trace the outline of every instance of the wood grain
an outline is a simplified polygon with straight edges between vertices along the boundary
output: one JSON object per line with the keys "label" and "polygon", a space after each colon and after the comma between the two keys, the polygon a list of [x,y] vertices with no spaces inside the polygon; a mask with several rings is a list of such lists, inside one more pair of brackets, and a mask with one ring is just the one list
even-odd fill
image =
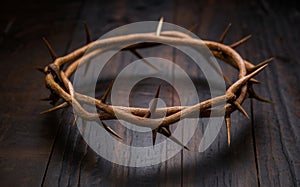
{"label": "wood grain", "polygon": [[[32,0],[25,3],[16,0],[4,2],[5,6],[0,6],[0,69],[1,87],[0,132],[0,186],[181,186],[300,186],[299,156],[300,148],[299,128],[300,110],[299,57],[300,41],[299,32],[300,10],[295,1],[287,1],[284,6],[280,1],[225,1],[164,1],[157,0],[149,1],[143,0],[135,2],[113,0],[109,1],[88,0],[84,1],[46,1],[38,3]],[[97,155],[84,141],[76,126],[72,126],[74,117],[71,108],[42,116],[38,113],[51,105],[37,100],[48,95],[48,91],[44,87],[43,76],[33,69],[48,64],[51,59],[40,39],[43,35],[47,37],[59,55],[63,55],[85,44],[83,21],[87,21],[94,39],[119,26],[138,21],[157,20],[163,16],[166,21],[187,28],[197,24],[197,29],[193,32],[203,39],[217,40],[228,23],[234,24],[224,42],[230,44],[249,34],[253,35],[251,40],[237,49],[247,60],[257,63],[274,55],[275,59],[257,78],[262,81],[262,85],[256,85],[255,90],[261,95],[272,100],[274,104],[261,103],[255,100],[247,100],[243,105],[251,117],[251,121],[236,112],[232,117],[232,143],[229,149],[227,145],[225,124],[209,149],[202,153],[197,152],[200,139],[205,127],[205,121],[201,121],[195,135],[188,145],[191,151],[182,151],[170,160],[154,166],[142,168],[126,167],[114,164]],[[169,47],[160,47],[138,51],[145,57],[156,56],[171,60],[194,76],[201,100],[207,98],[207,93],[201,91],[206,88],[202,73],[179,52]],[[153,96],[158,84],[149,79],[136,86],[132,95],[132,105],[147,106]],[[110,123],[113,127],[124,139],[128,144],[141,145],[151,145],[151,133],[137,134],[127,130],[117,122]],[[111,75],[116,76],[125,66],[138,58],[127,52],[122,52],[113,58],[111,63],[106,68],[111,70]],[[170,86],[164,83],[160,97],[171,105],[178,103],[178,98]],[[229,67],[221,64],[222,68],[231,79],[236,79],[236,72]],[[101,80],[98,89],[106,88],[110,80]],[[164,137],[158,136],[157,142],[163,141]],[[100,96],[105,92],[98,91]]]}

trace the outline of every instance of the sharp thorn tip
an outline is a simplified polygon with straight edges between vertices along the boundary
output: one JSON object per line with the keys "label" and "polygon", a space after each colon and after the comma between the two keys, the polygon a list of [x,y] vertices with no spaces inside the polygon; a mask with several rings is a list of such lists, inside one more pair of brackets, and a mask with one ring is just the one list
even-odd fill
{"label": "sharp thorn tip", "polygon": [[53,60],[54,60],[58,57],[57,56],[52,47],[48,40],[44,37],[42,37],[42,39],[44,42]]}
{"label": "sharp thorn tip", "polygon": [[122,140],[122,137],[119,135],[105,123],[105,122],[101,120],[99,121],[103,124],[102,125],[107,132],[108,132],[119,139]]}
{"label": "sharp thorn tip", "polygon": [[233,104],[246,118],[250,119],[249,115],[247,113],[243,107],[236,101],[234,101]]}
{"label": "sharp thorn tip", "polygon": [[223,32],[218,41],[219,43],[223,43],[225,38],[226,37],[228,32],[231,27],[231,25],[233,24],[229,23]]}
{"label": "sharp thorn tip", "polygon": [[231,48],[235,48],[239,46],[249,40],[252,36],[253,35],[249,35],[236,42],[230,45]]}

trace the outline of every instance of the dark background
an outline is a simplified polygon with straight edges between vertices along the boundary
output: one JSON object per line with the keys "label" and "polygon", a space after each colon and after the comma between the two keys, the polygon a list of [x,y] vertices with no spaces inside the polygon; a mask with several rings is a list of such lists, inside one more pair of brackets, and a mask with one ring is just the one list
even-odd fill
{"label": "dark background", "polygon": [[[1,1],[0,14],[0,78],[1,82],[0,105],[0,186],[7,186],[176,186],[300,186],[300,125],[300,83],[299,51],[300,47],[300,10],[295,1],[186,1],[182,0],[168,1],[160,0],[120,1],[116,0],[104,1],[91,0],[63,1],[56,0],[40,1],[15,1]],[[229,21],[234,25],[224,43],[230,44],[249,34],[253,35],[252,39],[237,49],[243,57],[256,64],[265,59],[274,56],[275,60],[256,78],[262,81],[261,85],[255,86],[255,90],[261,95],[273,101],[272,105],[248,99],[243,105],[251,117],[251,121],[236,112],[232,118],[232,144],[230,148],[227,147],[225,124],[218,137],[209,149],[202,154],[195,151],[198,144],[197,137],[188,144],[193,151],[183,151],[170,160],[155,166],[143,168],[129,168],[113,164],[100,157],[87,146],[77,130],[76,126],[72,126],[73,116],[70,109],[40,116],[39,112],[51,107],[49,103],[38,101],[50,94],[44,85],[44,76],[33,68],[47,65],[51,59],[40,37],[45,36],[49,39],[58,55],[64,55],[85,44],[83,21],[88,22],[94,40],[115,27],[138,21],[157,20],[162,16],[168,22],[189,28],[196,24],[198,28],[194,31],[201,39],[217,40]],[[182,60],[171,48],[161,48],[162,57],[171,59],[187,69],[193,68]],[[122,53],[115,60],[128,61],[136,58],[130,54]],[[176,103],[176,98],[166,90],[161,96],[169,99],[170,104]],[[223,67],[229,77],[233,78],[237,72],[228,67]],[[140,87],[147,91],[156,89],[156,85],[146,84]],[[140,52],[147,56],[156,55],[151,49]],[[143,99],[138,99],[137,104],[145,105]],[[121,135],[129,139],[131,135],[125,132]],[[151,141],[150,135],[142,141]],[[139,96],[147,99],[147,94]],[[199,127],[199,134],[203,129]],[[148,99],[153,96],[148,94]]]}

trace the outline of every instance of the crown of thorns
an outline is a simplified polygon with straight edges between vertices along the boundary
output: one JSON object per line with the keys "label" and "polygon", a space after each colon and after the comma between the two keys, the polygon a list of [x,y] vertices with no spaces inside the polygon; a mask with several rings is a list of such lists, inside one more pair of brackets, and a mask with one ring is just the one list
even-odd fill
{"label": "crown of thorns", "polygon": [[[161,133],[183,147],[187,149],[182,143],[172,136],[169,126],[177,122],[182,119],[191,117],[193,113],[198,112],[200,118],[222,116],[225,114],[225,121],[227,132],[228,145],[230,145],[230,128],[231,120],[230,116],[236,109],[249,119],[249,116],[241,105],[246,98],[254,98],[263,102],[270,102],[270,101],[257,95],[253,88],[253,84],[261,83],[253,77],[264,69],[273,58],[268,59],[256,65],[254,65],[240,56],[235,48],[248,40],[252,35],[247,36],[236,42],[230,45],[223,44],[223,42],[232,24],[228,25],[220,37],[218,41],[205,41],[193,38],[185,33],[176,31],[167,31],[161,32],[162,22],[162,18],[158,25],[156,32],[150,33],[139,33],[112,37],[92,42],[87,25],[85,23],[86,39],[88,44],[62,57],[58,57],[48,41],[44,37],[43,39],[52,57],[53,62],[43,68],[37,68],[44,73],[46,86],[51,92],[50,97],[42,100],[49,100],[55,106],[41,113],[46,113],[54,111],[70,106],[72,106],[75,112],[74,124],[76,121],[77,117],[90,121],[96,121],[109,133],[118,138],[122,138],[103,120],[119,119],[132,123],[138,126],[147,127],[152,129],[153,144],[154,146],[157,133]],[[85,63],[94,56],[116,47],[120,47],[120,44],[141,39],[147,39],[153,41],[148,43],[139,43],[122,48],[123,51],[130,51],[140,59],[144,58],[135,50],[142,48],[153,47],[162,43],[184,45],[196,48],[205,44],[215,57],[237,69],[239,71],[238,76],[238,80],[230,85],[226,91],[225,95],[220,96],[203,101],[192,106],[176,106],[161,108],[157,108],[157,100],[154,100],[148,108],[113,106],[106,102],[112,88],[112,84],[108,87],[103,96],[99,100],[76,92],[69,78],[76,70],[80,66]],[[91,113],[83,108],[82,103],[89,105],[94,106],[98,109],[96,113]],[[155,113],[165,113],[165,117],[161,119],[149,118]],[[230,80],[220,70],[214,69],[223,77],[226,82]],[[159,86],[153,98],[159,98],[160,86]],[[226,102],[225,107],[214,107]],[[60,98],[64,101],[60,104],[55,105]],[[96,50],[88,50],[94,47],[97,47]]]}

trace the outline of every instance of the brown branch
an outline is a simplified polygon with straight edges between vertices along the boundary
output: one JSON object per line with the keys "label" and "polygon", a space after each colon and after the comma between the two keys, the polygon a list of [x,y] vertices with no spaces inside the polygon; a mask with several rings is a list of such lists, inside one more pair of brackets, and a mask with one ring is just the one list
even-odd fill
{"label": "brown branch", "polygon": [[[124,120],[139,126],[153,128],[153,143],[155,143],[156,134],[158,131],[181,145],[171,134],[169,130],[169,126],[184,118],[203,117],[225,116],[226,120],[228,140],[228,145],[230,145],[230,114],[236,110],[242,112],[245,116],[249,118],[242,106],[243,101],[249,96],[262,101],[266,101],[255,93],[252,87],[252,83],[259,82],[252,78],[263,70],[267,65],[270,60],[261,63],[256,66],[242,58],[234,48],[248,40],[250,36],[246,37],[239,41],[231,45],[222,44],[229,29],[230,25],[225,29],[218,42],[208,41],[204,41],[191,37],[185,33],[174,31],[161,31],[161,25],[159,25],[157,32],[159,34],[151,33],[133,34],[122,36],[118,36],[90,42],[86,45],[62,57],[57,58],[52,48],[47,40],[44,40],[49,51],[54,60],[51,64],[44,68],[46,86],[55,94],[62,98],[65,102],[42,113],[45,113],[57,110],[65,107],[71,105],[76,113],[76,115],[84,120],[100,121],[105,130],[117,137],[121,138],[118,134],[111,129],[103,120],[115,119]],[[68,78],[75,72],[78,67],[84,64],[97,55],[111,49],[128,50],[132,52],[140,58],[139,53],[136,53],[136,49],[148,47],[154,47],[163,43],[173,45],[185,45],[200,51],[203,47],[207,47],[213,54],[216,57],[239,70],[238,78],[240,78],[228,88],[225,95],[220,96],[203,101],[192,106],[175,106],[163,108],[157,108],[157,103],[153,103],[150,108],[139,108],[133,107],[113,106],[105,103],[111,88],[111,85],[100,100],[78,93],[74,89]],[[83,103],[93,106],[95,105],[100,112],[92,113],[85,110],[82,106]],[[164,113],[167,115],[162,118],[149,118],[154,113]],[[87,41],[91,39],[86,25]],[[133,45],[134,41],[150,41]],[[158,98],[159,88],[158,89],[154,98]],[[66,69],[62,70],[61,65],[66,65]],[[225,106],[222,108],[214,108],[218,106]],[[225,75],[221,72],[219,73]]]}

